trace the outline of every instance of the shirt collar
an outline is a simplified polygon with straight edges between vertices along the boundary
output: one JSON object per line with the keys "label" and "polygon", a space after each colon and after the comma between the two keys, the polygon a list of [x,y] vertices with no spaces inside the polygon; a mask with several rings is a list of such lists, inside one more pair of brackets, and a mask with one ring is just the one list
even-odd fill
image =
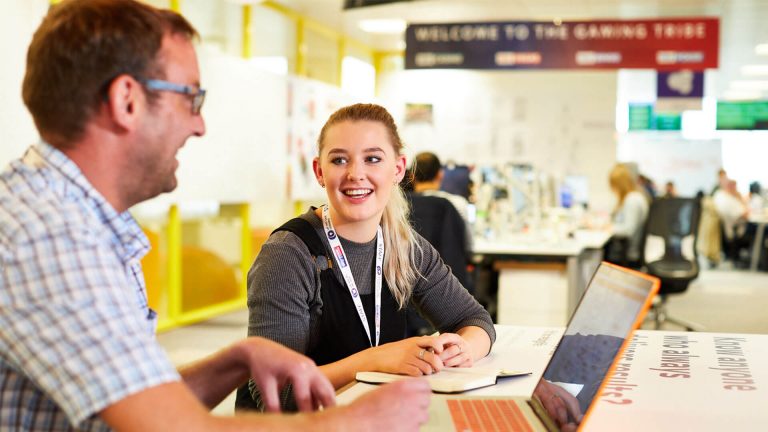
{"label": "shirt collar", "polygon": [[139,225],[128,211],[118,213],[90,183],[77,165],[62,152],[49,144],[42,141],[32,147],[32,151],[36,152],[51,168],[61,176],[65,195],[75,198],[85,207],[90,210],[118,241],[123,248],[123,259],[140,259],[149,251],[149,241]]}

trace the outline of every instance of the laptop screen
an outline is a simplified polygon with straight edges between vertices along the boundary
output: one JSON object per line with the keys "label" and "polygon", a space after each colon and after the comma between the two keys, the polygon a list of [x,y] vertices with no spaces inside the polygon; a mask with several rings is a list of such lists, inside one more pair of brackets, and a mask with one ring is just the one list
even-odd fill
{"label": "laptop screen", "polygon": [[558,419],[558,410],[561,419],[564,407],[568,413],[569,422],[578,424],[590,406],[625,341],[645,314],[650,301],[658,288],[656,279],[639,273],[603,262],[598,268],[573,315],[561,341],[556,350],[534,394],[553,419]]}

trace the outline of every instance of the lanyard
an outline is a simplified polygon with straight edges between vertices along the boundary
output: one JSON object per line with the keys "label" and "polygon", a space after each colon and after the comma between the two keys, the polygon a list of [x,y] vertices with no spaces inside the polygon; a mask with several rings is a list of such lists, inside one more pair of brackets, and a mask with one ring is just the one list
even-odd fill
{"label": "lanyard", "polygon": [[[347,259],[337,235],[333,229],[328,206],[324,205],[322,209],[322,216],[324,231],[333,251],[334,256],[343,276],[361,321],[364,327],[370,344],[371,338],[370,330],[367,319],[358,290]],[[378,346],[380,338],[381,306],[382,270],[384,251],[383,236],[381,226],[378,226],[376,248],[377,252],[376,259],[375,290],[375,345],[372,346]]]}

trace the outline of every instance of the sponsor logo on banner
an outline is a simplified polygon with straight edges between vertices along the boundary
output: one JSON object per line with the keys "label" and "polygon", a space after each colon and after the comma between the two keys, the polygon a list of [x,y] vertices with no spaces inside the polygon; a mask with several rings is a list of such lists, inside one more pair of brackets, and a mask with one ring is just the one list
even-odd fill
{"label": "sponsor logo on banner", "polygon": [[336,237],[335,231],[333,230],[329,230],[327,235],[330,240],[334,240]]}
{"label": "sponsor logo on banner", "polygon": [[342,250],[341,246],[336,246],[335,248],[334,246],[334,251],[339,262],[341,268],[347,267],[347,263]]}

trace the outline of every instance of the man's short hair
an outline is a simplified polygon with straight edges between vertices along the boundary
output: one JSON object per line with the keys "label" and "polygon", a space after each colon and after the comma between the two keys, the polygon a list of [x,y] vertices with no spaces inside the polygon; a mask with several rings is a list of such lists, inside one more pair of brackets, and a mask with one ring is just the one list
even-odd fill
{"label": "man's short hair", "polygon": [[434,153],[428,152],[421,152],[415,158],[415,162],[413,168],[413,178],[416,183],[430,182],[436,179],[442,167],[440,160]]}
{"label": "man's short hair", "polygon": [[[82,137],[87,123],[106,99],[109,86],[116,77],[126,74],[139,78],[164,78],[164,67],[158,56],[165,34],[183,35],[192,40],[198,33],[185,18],[169,10],[162,10],[131,0],[68,0],[52,7],[35,34],[28,50],[26,70],[22,91],[23,99],[33,118],[38,130],[44,138],[56,137],[52,145],[67,145]],[[144,91],[151,104],[157,96],[153,93]]]}

